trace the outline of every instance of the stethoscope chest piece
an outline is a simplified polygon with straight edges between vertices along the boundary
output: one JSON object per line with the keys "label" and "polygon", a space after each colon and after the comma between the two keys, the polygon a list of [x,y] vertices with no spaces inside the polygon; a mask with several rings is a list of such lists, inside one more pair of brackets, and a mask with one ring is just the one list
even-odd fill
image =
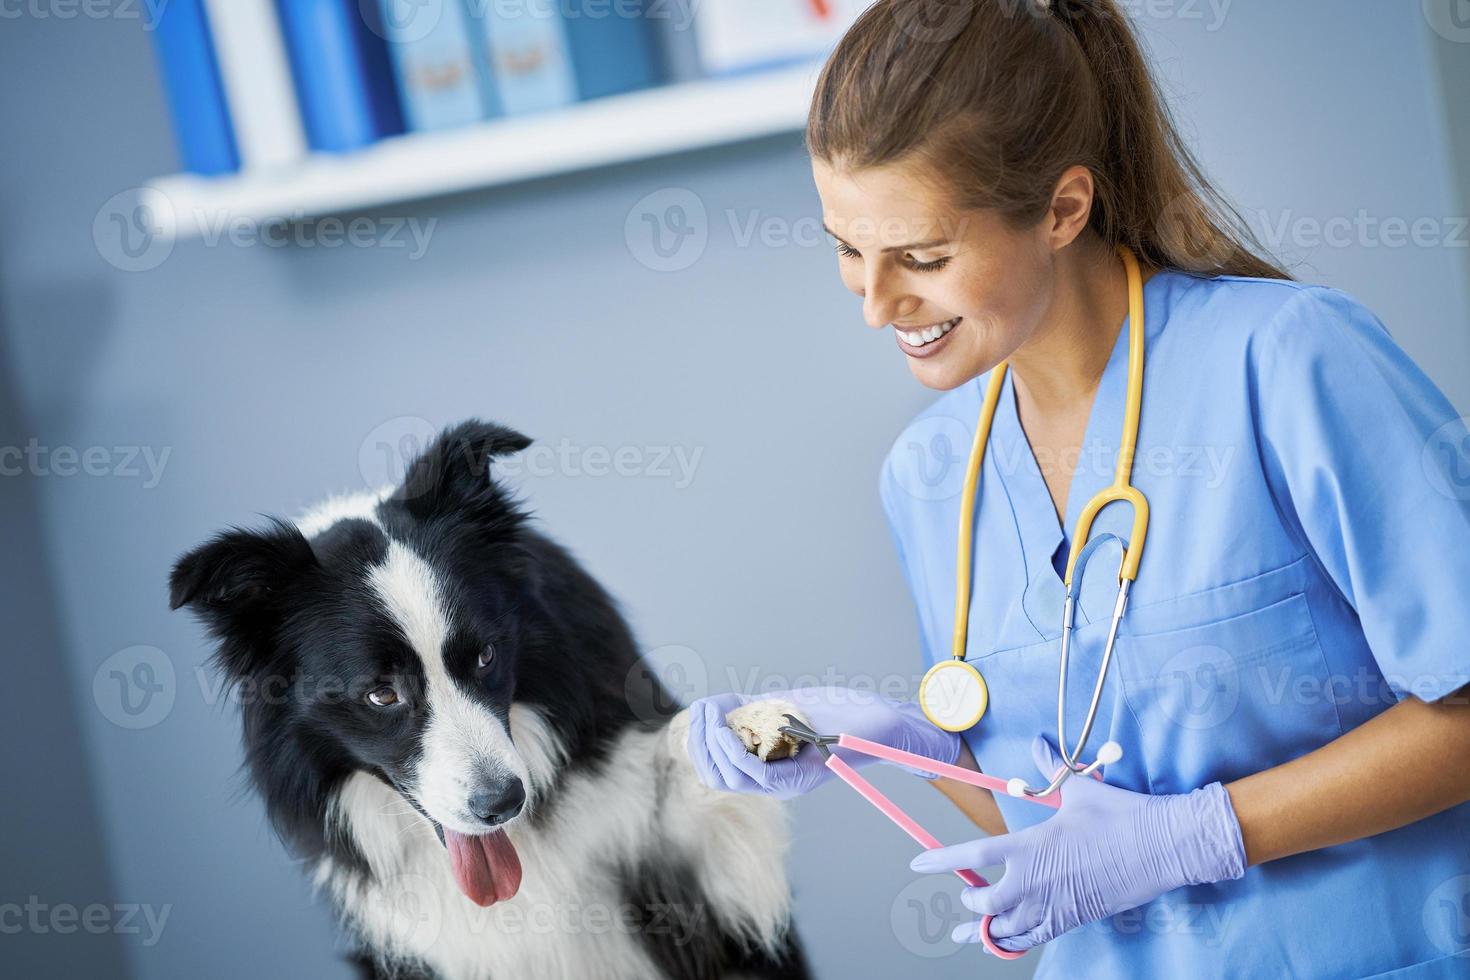
{"label": "stethoscope chest piece", "polygon": [[963,732],[973,727],[983,716],[988,706],[988,687],[979,671],[965,660],[950,659],[936,664],[927,671],[919,685],[918,701],[930,721],[941,729],[952,732]]}

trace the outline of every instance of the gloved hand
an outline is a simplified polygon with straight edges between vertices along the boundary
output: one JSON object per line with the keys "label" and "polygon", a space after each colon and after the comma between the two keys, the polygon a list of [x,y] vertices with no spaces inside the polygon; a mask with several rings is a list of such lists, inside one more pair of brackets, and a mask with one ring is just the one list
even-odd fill
{"label": "gloved hand", "polygon": [[[926,851],[910,861],[912,871],[933,872],[1005,865],[1004,876],[992,886],[963,888],[962,904],[981,915],[994,915],[989,933],[1000,947],[1017,953],[1046,942],[1071,929],[1145,903],[1177,887],[1240,878],[1246,870],[1246,856],[1239,824],[1227,792],[1219,781],[1185,794],[1152,795],[1137,793],[1090,778],[1071,777],[1061,786],[1062,806],[1046,821],[1016,832]],[[1033,744],[1033,759],[1044,778],[1051,779],[1064,763],[1045,738],[1038,735]],[[980,942],[981,919],[955,927],[951,937],[958,942]]]}
{"label": "gloved hand", "polygon": [[[739,736],[724,722],[727,714],[743,704],[775,697],[796,705],[816,731],[822,734],[850,734],[952,764],[960,755],[962,744],[959,734],[945,731],[932,724],[916,703],[883,697],[874,692],[842,687],[809,687],[756,696],[734,693],[707,696],[691,703],[687,750],[702,783],[711,788],[766,795],[785,800],[805,793],[834,776],[817,747],[805,744],[793,757],[767,762],[748,752]],[[832,746],[831,751],[856,768],[878,760],[871,756]],[[934,773],[919,773],[933,779]]]}

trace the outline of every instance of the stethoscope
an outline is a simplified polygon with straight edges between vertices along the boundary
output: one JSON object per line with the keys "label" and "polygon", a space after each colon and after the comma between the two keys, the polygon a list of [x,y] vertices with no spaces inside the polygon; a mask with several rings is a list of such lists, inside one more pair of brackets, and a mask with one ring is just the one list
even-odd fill
{"label": "stethoscope", "polygon": [[[1129,355],[1125,417],[1114,482],[1090,499],[1080,513],[1064,576],[1065,596],[1057,698],[1058,742],[1065,764],[1044,789],[1034,789],[1018,778],[1008,781],[1007,792],[1013,796],[1049,796],[1071,775],[1088,775],[1122,757],[1122,747],[1112,740],[1104,744],[1092,763],[1084,765],[1078,762],[1091,734],[1132,582],[1136,579],[1147,531],[1149,510],[1146,498],[1130,482],[1139,429],[1144,362],[1144,313],[1142,276],[1135,256],[1125,245],[1117,246],[1127,272],[1129,299]],[[952,658],[936,664],[927,671],[919,686],[918,701],[929,720],[946,731],[961,732],[973,727],[985,713],[989,700],[987,684],[978,669],[966,661],[966,633],[970,599],[974,510],[978,478],[1008,366],[1004,361],[992,372],[969,458],[960,510],[958,545],[956,603]],[[1082,573],[1098,546],[1115,539],[1123,548],[1117,597],[1091,702],[1077,744],[1068,749],[1065,722],[1069,654]],[[1130,545],[1111,533],[1089,540],[1093,520],[1102,508],[1115,501],[1127,501],[1134,508]]]}

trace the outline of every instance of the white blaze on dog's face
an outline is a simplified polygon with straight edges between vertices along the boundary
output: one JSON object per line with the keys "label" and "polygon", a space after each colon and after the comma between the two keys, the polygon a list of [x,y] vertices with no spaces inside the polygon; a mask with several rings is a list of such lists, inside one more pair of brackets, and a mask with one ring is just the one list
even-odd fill
{"label": "white blaze on dog's face", "polygon": [[448,589],[429,563],[400,541],[390,540],[384,560],[371,569],[367,581],[389,620],[421,663],[423,683],[418,691],[388,689],[381,711],[419,710],[426,718],[418,729],[419,749],[393,781],[440,827],[455,877],[462,891],[479,905],[487,905],[513,897],[520,885],[522,866],[502,826],[521,814],[532,776],[511,739],[508,726],[512,674],[502,666],[495,642],[479,624],[456,622]]}
{"label": "white blaze on dog's face", "polygon": [[[391,541],[385,561],[372,570],[368,580],[387,614],[422,663],[425,686],[423,697],[429,718],[420,735],[421,745],[408,788],[432,818],[444,827],[468,835],[480,834],[515,817],[520,811],[530,779],[528,768],[510,738],[506,713],[496,711],[451,674],[446,660],[452,625],[446,606],[445,594],[430,565],[403,544]],[[496,653],[492,643],[476,653],[475,672],[491,668]]]}

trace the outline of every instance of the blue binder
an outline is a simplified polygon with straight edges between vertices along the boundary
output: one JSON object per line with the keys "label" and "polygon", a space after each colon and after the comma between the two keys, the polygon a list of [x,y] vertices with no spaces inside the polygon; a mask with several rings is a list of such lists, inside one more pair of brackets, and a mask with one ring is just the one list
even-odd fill
{"label": "blue binder", "polygon": [[404,124],[382,25],[376,18],[376,5],[352,0],[276,0],[309,144],[315,150],[335,152],[355,150],[386,136],[403,133]]}
{"label": "blue binder", "polygon": [[159,9],[153,31],[155,48],[166,89],[166,95],[184,170],[201,175],[215,175],[239,171],[240,160],[206,15],[201,0],[170,0]]}
{"label": "blue binder", "polygon": [[[565,31],[575,71],[578,93],[585,100],[650,87],[659,83],[661,74],[651,25],[647,20],[643,2],[639,1],[605,5],[584,5],[584,9],[564,10]],[[638,17],[623,16],[628,10],[637,10]]]}
{"label": "blue binder", "polygon": [[521,115],[559,107],[577,101],[577,82],[562,17],[553,3],[536,10],[529,4],[513,9],[496,4],[469,0],[471,33],[476,44],[487,117]]}
{"label": "blue binder", "polygon": [[445,0],[441,6],[426,5],[420,0],[378,0],[395,74],[400,101],[407,126],[414,131],[440,130],[479,121],[484,114],[476,54],[465,12],[456,0]]}

